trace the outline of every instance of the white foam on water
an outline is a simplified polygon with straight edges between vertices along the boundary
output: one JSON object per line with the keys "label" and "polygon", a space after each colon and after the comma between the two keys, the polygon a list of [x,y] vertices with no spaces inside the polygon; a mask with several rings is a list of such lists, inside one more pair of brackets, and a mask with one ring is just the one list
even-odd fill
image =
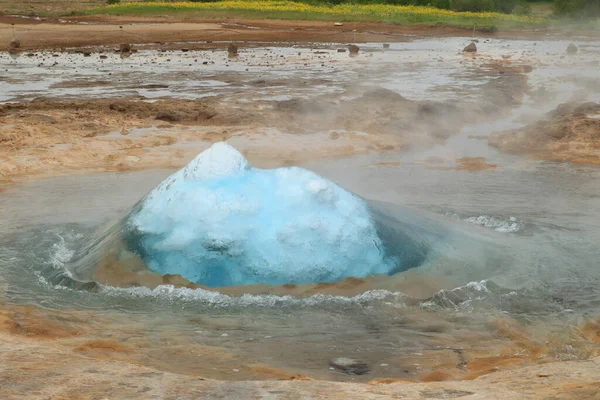
{"label": "white foam on water", "polygon": [[309,297],[302,297],[271,295],[259,295],[245,294],[238,297],[227,295],[214,291],[209,291],[202,289],[178,288],[171,285],[162,285],[152,289],[144,287],[126,288],[117,288],[109,286],[101,286],[101,295],[117,297],[123,296],[133,298],[158,298],[186,302],[195,302],[214,307],[268,307],[289,306],[310,307],[322,305],[346,305],[370,303],[376,301],[386,301],[397,307],[404,304],[403,300],[406,296],[402,293],[385,290],[370,290],[356,296],[351,297],[322,294],[316,294]]}
{"label": "white foam on water", "polygon": [[496,232],[507,233],[516,233],[522,230],[524,224],[515,217],[511,216],[507,218],[487,215],[482,215],[467,217],[466,218],[455,213],[446,213],[446,216],[454,219],[458,219],[469,223],[475,225],[495,230]]}
{"label": "white foam on water", "polygon": [[453,308],[463,310],[467,310],[472,309],[473,301],[484,300],[494,295],[487,286],[488,282],[487,280],[482,280],[480,281],[473,281],[450,290],[442,289],[435,294],[430,301],[424,302],[421,304],[421,308],[428,309],[435,309],[440,307],[447,308]]}
{"label": "white foam on water", "polygon": [[493,229],[498,232],[507,233],[516,233],[521,229],[522,225],[516,218],[511,216],[507,219],[498,218],[493,216],[481,215],[481,216],[468,217],[465,221],[475,225],[481,226]]}

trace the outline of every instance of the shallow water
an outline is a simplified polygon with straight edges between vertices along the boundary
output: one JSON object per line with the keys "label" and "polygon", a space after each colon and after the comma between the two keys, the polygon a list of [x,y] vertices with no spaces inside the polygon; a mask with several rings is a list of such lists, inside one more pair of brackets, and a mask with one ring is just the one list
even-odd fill
{"label": "shallow water", "polygon": [[29,100],[37,97],[88,98],[139,96],[148,99],[164,97],[192,99],[222,95],[236,101],[279,101],[295,97],[308,97],[315,94],[341,93],[348,87],[362,91],[375,86],[393,90],[412,100],[462,100],[478,99],[481,85],[499,78],[482,73],[481,68],[494,59],[507,60],[517,65],[534,64],[536,68],[528,75],[533,87],[557,88],[545,94],[548,100],[561,100],[556,97],[577,95],[577,91],[586,91],[589,81],[595,79],[600,55],[600,46],[595,42],[574,41],[581,49],[577,55],[565,57],[565,49],[570,42],[563,40],[540,41],[483,39],[478,44],[480,57],[464,57],[460,52],[469,41],[464,38],[437,38],[390,44],[388,50],[375,43],[360,44],[363,51],[356,57],[349,57],[348,52],[338,53],[336,49],[347,49],[344,45],[318,43],[311,46],[241,48],[239,57],[229,59],[224,49],[180,51],[141,50],[125,58],[108,48],[87,58],[82,54],[45,51],[23,54],[16,58],[0,53],[0,66],[3,70],[3,77],[0,81],[0,101]]}
{"label": "shallow water", "polygon": [[[10,187],[0,195],[0,271],[3,301],[16,305],[27,304],[72,318],[69,323],[84,330],[83,338],[113,340],[133,350],[115,357],[167,371],[225,379],[276,379],[296,374],[322,379],[361,380],[384,377],[418,379],[429,371],[443,367],[464,373],[465,363],[479,357],[505,355],[529,362],[550,359],[588,358],[595,347],[575,334],[577,327],[596,316],[600,300],[600,270],[598,264],[600,233],[600,170],[589,167],[531,160],[503,154],[470,137],[519,126],[531,115],[537,115],[574,96],[593,101],[598,92],[586,89],[585,77],[596,76],[597,49],[593,45],[575,59],[561,59],[567,42],[490,41],[479,46],[497,55],[516,47],[540,58],[543,63],[528,76],[534,89],[544,85],[552,95],[542,104],[527,95],[522,106],[500,121],[468,126],[445,144],[417,152],[361,156],[311,163],[304,166],[366,198],[387,203],[388,212],[434,220],[459,236],[447,258],[390,277],[344,282],[324,288],[305,287],[298,291],[238,288],[226,293],[162,286],[155,289],[90,286],[73,289],[55,280],[81,242],[100,225],[116,219],[173,171],[151,171],[120,174],[79,175],[28,182]],[[314,49],[298,48],[252,50],[260,60],[253,62],[250,54],[242,54],[239,61],[227,62],[224,54],[210,52],[169,54],[171,61],[138,69],[138,54],[123,60],[112,54],[101,66],[80,55],[59,55],[59,68],[38,67],[34,59],[1,60],[6,69],[23,71],[31,80],[12,78],[2,82],[3,101],[47,95],[66,97],[142,95],[148,98],[168,95],[195,98],[219,93],[238,98],[241,90],[249,100],[279,101],[286,96],[314,95],[325,90],[315,82],[323,78],[322,62],[335,61],[324,85],[333,92],[355,84],[388,87],[412,99],[476,97],[479,85],[491,78],[471,71],[469,62],[457,59],[464,39],[439,39],[392,44],[389,52],[372,45],[357,60],[336,52],[307,56]],[[498,168],[474,172],[431,167],[425,160],[434,156],[442,159],[441,168],[462,156],[483,157]],[[344,356],[367,362],[372,373],[362,376],[347,375],[329,367],[330,359]],[[206,66],[209,72],[190,71],[194,85],[180,82],[178,73],[187,69],[194,56],[216,62]],[[64,87],[65,80],[104,80],[109,72],[122,82],[94,86],[94,90]],[[260,78],[285,80],[284,84],[247,91],[248,83]],[[130,89],[142,81],[167,83],[168,89]],[[260,64],[283,54],[288,60],[272,67]],[[70,60],[79,68],[73,76],[65,74],[75,67],[60,66]],[[391,73],[391,67],[406,59],[412,59]],[[124,71],[135,64],[137,72]],[[286,84],[304,80],[307,85]],[[454,62],[433,61],[441,57]]]}

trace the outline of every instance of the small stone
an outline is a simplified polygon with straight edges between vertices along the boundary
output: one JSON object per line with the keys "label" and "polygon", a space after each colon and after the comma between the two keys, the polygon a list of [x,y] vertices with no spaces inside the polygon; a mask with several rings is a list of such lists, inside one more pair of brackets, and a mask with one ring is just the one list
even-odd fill
{"label": "small stone", "polygon": [[352,44],[348,46],[349,50],[349,52],[351,55],[355,55],[358,54],[359,50],[359,47],[356,45]]}
{"label": "small stone", "polygon": [[234,57],[238,55],[238,48],[237,46],[233,44],[229,44],[228,49],[228,53],[229,57]]}
{"label": "small stone", "polygon": [[346,51],[346,49],[337,49],[337,52],[340,53],[345,53]]}
{"label": "small stone", "polygon": [[528,73],[533,71],[533,67],[529,65],[523,65],[523,72]]}
{"label": "small stone", "polygon": [[477,47],[475,43],[473,42],[470,43],[470,44],[466,46],[463,50],[463,52],[467,52],[472,53],[477,52]]}
{"label": "small stone", "polygon": [[120,52],[123,53],[127,53],[131,52],[131,45],[126,43],[122,43],[124,44],[120,44],[119,49]]}
{"label": "small stone", "polygon": [[16,38],[14,38],[10,41],[9,48],[14,49],[20,48],[21,44],[20,40]]}
{"label": "small stone", "polygon": [[389,44],[385,43],[384,42],[383,47],[385,49],[387,49],[391,46]]}
{"label": "small stone", "polygon": [[89,57],[93,54],[92,53],[88,51],[84,51],[83,53],[84,57]]}
{"label": "small stone", "polygon": [[343,23],[337,22],[333,24],[335,25],[333,26],[343,26]]}
{"label": "small stone", "polygon": [[566,50],[567,54],[574,54],[578,52],[578,48],[574,43],[570,43],[567,48]]}
{"label": "small stone", "polygon": [[344,373],[352,375],[362,375],[370,373],[370,369],[367,364],[350,358],[344,357],[340,357],[334,359],[330,361],[329,365],[334,368]]}

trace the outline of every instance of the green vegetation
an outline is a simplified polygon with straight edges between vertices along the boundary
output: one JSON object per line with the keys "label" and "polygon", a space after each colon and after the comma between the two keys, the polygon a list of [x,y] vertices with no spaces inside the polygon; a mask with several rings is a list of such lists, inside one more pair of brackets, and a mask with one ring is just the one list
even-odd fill
{"label": "green vegetation", "polygon": [[555,0],[554,7],[557,14],[566,16],[582,18],[596,18],[600,17],[600,0]]}
{"label": "green vegetation", "polygon": [[546,22],[543,18],[483,11],[479,12],[460,12],[432,7],[392,5],[376,3],[362,4],[342,4],[316,3],[312,0],[302,2],[283,0],[223,0],[207,2],[147,2],[125,3],[85,11],[84,14],[103,14],[124,16],[175,15],[180,18],[198,18],[211,19],[234,18],[257,19],[308,20],[337,21],[373,21],[400,24],[451,25],[490,32],[499,29],[517,29],[525,27],[540,26]]}
{"label": "green vegetation", "polygon": [[[511,13],[520,0],[294,0],[296,1],[312,5],[328,5],[351,4],[379,4],[409,6],[422,6],[439,8],[462,12],[468,11],[473,12],[494,12]],[[189,2],[198,2],[203,3],[220,1],[218,0],[186,0]],[[163,0],[142,0],[145,2],[166,2]],[[177,2],[177,0],[172,0],[169,2]]]}

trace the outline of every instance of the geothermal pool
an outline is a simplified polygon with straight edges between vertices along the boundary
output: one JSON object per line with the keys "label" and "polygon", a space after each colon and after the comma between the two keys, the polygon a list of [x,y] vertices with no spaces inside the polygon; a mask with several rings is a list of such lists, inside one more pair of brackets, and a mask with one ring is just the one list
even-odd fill
{"label": "geothermal pool", "polygon": [[[341,381],[361,381],[389,377],[417,380],[440,368],[456,379],[470,374],[470,361],[493,358],[511,366],[555,360],[587,359],[599,349],[580,335],[578,328],[597,317],[600,295],[599,247],[600,235],[600,169],[579,165],[547,162],[502,153],[471,137],[522,125],[524,120],[549,110],[575,93],[582,99],[596,100],[597,92],[585,89],[581,79],[596,74],[596,48],[582,53],[578,62],[559,58],[565,42],[497,41],[496,57],[516,46],[539,55],[540,66],[528,78],[534,89],[543,84],[554,95],[542,107],[530,97],[501,118],[467,125],[445,142],[411,151],[375,153],[306,161],[298,168],[263,169],[246,166],[243,156],[215,158],[222,171],[242,166],[245,173],[225,182],[189,181],[177,190],[168,207],[162,201],[145,203],[157,186],[176,171],[160,169],[119,173],[78,174],[16,183],[0,193],[0,275],[2,302],[17,306],[29,305],[80,332],[76,337],[59,339],[67,348],[92,357],[125,361],[175,373],[230,380],[271,379],[294,376]],[[327,90],[338,94],[359,80],[362,86],[387,87],[408,97],[477,98],[480,85],[493,77],[471,73],[472,64],[456,55],[464,39],[444,39],[395,44],[385,53],[377,45],[367,45],[365,57],[351,63],[332,49],[326,56],[336,72],[323,87],[278,85],[253,90],[246,83],[265,76],[314,83],[321,78],[323,60],[312,57],[307,70],[301,68],[312,49],[277,48],[256,51],[262,55],[226,65],[221,56],[206,52],[211,75],[195,86],[173,83],[177,78],[158,62],[166,56],[149,52],[147,72],[125,72],[142,52],[122,61],[113,55],[99,68],[78,55],[60,55],[57,60],[80,57],[77,76],[28,58],[2,60],[5,69],[19,68],[34,79],[46,83],[45,93],[54,97],[105,97],[126,95],[199,97],[220,94],[227,101],[280,101],[299,94],[307,97]],[[193,275],[205,254],[189,250],[212,251],[210,268],[218,268],[235,258],[229,269],[247,268],[249,272],[239,279]],[[5,81],[2,101],[30,99],[41,94],[17,78]],[[482,157],[497,167],[470,172],[452,167],[452,162],[426,163],[427,159],[453,160],[459,157]],[[246,198],[260,211],[240,220],[214,219],[228,201],[240,207]],[[80,349],[81,340],[115,341],[127,350],[95,353]],[[338,357],[348,357],[368,366],[368,374],[349,374],[329,364]],[[315,240],[314,225],[286,232],[282,225],[306,223],[312,214],[326,217]],[[106,75],[108,69],[123,80],[120,84],[97,83],[91,91],[76,85]],[[141,73],[170,87],[135,90],[126,86],[139,84]],[[267,148],[270,144],[237,137],[227,141],[235,148]],[[223,240],[224,234],[243,233],[243,256],[232,257],[235,240]],[[183,70],[196,54],[169,55],[171,64]],[[390,66],[409,55],[415,63],[388,75]],[[273,67],[261,63],[282,55],[299,59]],[[300,203],[287,203],[272,193],[292,191]],[[283,234],[288,234],[290,248],[272,246]],[[206,229],[223,234],[207,244]],[[374,73],[369,75],[370,58],[378,60]],[[218,83],[213,79],[220,74],[231,81]],[[141,232],[127,231],[134,220]],[[317,239],[333,231],[331,242]],[[343,203],[332,208],[331,195]],[[277,227],[270,236],[260,228]],[[299,275],[287,273],[293,267],[303,272]],[[169,234],[179,241],[164,242]]]}
{"label": "geothermal pool", "polygon": [[[170,173],[146,172],[65,177],[27,183],[3,194],[0,204],[8,223],[2,226],[2,271],[5,301],[51,309],[91,311],[98,320],[75,323],[94,327],[92,337],[110,337],[137,348],[125,358],[164,370],[227,379],[273,379],[260,365],[293,374],[332,380],[367,380],[376,377],[400,376],[412,379],[444,362],[455,368],[474,354],[494,354],[512,342],[492,327],[500,323],[516,324],[527,333],[528,345],[512,354],[521,358],[585,359],[594,347],[573,338],[570,329],[594,317],[598,306],[600,275],[597,269],[600,191],[595,183],[600,173],[597,169],[531,161],[526,168],[498,173],[468,174],[446,171],[442,180],[439,171],[425,170],[417,165],[401,167],[377,167],[369,157],[359,157],[311,166],[318,173],[361,195],[377,194],[376,199],[386,201],[384,211],[406,224],[421,221],[425,229],[442,229],[450,236],[437,239],[448,244],[443,257],[390,276],[350,281],[319,287],[307,284],[294,288],[269,289],[262,286],[239,286],[220,291],[160,286],[153,290],[142,286],[123,288],[100,285],[75,285],[63,276],[71,258],[102,222],[116,219]],[[329,367],[329,361],[337,357],[352,357],[370,365],[370,375],[347,375]]]}

